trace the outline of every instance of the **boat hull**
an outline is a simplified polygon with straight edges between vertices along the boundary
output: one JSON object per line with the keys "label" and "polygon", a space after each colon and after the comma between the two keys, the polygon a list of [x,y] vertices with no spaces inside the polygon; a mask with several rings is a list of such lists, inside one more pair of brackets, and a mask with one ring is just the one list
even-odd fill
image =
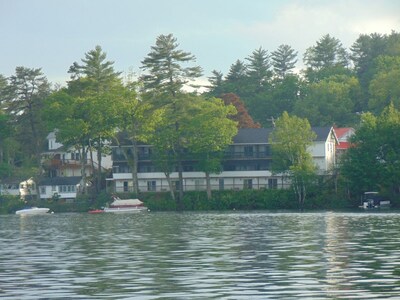
{"label": "boat hull", "polygon": [[97,214],[104,213],[104,210],[102,209],[94,209],[96,210],[91,210],[87,212],[90,214]]}
{"label": "boat hull", "polygon": [[16,211],[16,214],[19,215],[41,215],[48,214],[50,210],[49,208],[45,208],[31,207],[33,208],[24,209]]}
{"label": "boat hull", "polygon": [[147,207],[107,207],[109,208],[104,208],[104,212],[107,213],[139,213],[148,211]]}

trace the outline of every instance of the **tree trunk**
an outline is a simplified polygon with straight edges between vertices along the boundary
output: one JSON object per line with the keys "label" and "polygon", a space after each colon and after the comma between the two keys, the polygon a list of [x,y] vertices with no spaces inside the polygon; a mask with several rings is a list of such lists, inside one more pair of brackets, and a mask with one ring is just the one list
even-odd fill
{"label": "tree trunk", "polygon": [[167,179],[167,180],[169,187],[170,193],[173,200],[173,201],[177,201],[176,200],[174,189],[171,181],[170,174],[171,173],[166,172],[164,173]]}
{"label": "tree trunk", "polygon": [[[97,173],[94,162],[93,153],[91,146],[89,149],[89,153],[90,159],[91,167],[93,174],[94,179],[95,177],[95,190],[97,193],[98,189],[97,182],[96,177],[97,179]],[[93,192],[93,189],[92,190]]]}
{"label": "tree trunk", "polygon": [[80,154],[81,160],[81,173],[82,179],[81,194],[86,194],[86,190],[87,180],[86,173],[87,155],[87,150],[84,144],[82,144],[81,151],[81,156]]}
{"label": "tree trunk", "polygon": [[178,168],[179,186],[179,192],[177,200],[177,206],[178,210],[182,210],[183,192],[183,168],[181,159],[179,157],[178,162]]}
{"label": "tree trunk", "polygon": [[207,172],[205,173],[206,177],[206,184],[207,194],[207,198],[209,201],[212,197],[211,187],[210,176],[209,172]]}
{"label": "tree trunk", "polygon": [[139,195],[138,178],[138,156],[137,145],[136,141],[132,141],[132,145],[133,149],[132,150],[133,160],[131,164],[132,175],[133,185],[133,192]]}

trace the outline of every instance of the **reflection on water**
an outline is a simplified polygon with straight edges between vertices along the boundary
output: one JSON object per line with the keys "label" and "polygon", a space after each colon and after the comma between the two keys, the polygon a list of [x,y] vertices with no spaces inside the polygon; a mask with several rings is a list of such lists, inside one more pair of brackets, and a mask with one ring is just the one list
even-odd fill
{"label": "reflection on water", "polygon": [[103,214],[99,215],[79,214],[60,214],[23,217],[12,215],[0,216],[0,298],[5,299],[264,299],[344,299],[399,299],[400,291],[400,214],[392,213],[297,213],[237,212],[233,213],[157,213],[126,215]]}

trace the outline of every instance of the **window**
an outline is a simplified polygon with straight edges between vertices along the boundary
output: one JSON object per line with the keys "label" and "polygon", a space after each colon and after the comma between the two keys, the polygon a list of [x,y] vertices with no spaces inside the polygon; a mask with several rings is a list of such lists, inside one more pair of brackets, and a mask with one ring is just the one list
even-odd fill
{"label": "window", "polygon": [[266,145],[265,148],[265,154],[266,156],[270,156],[271,154],[271,149],[270,145]]}
{"label": "window", "polygon": [[124,192],[128,192],[128,183],[129,182],[125,181],[123,183],[123,190]]}
{"label": "window", "polygon": [[57,190],[57,186],[53,185],[52,188],[52,192],[56,192]]}
{"label": "window", "polygon": [[177,181],[173,181],[173,185],[176,191],[179,191],[180,189],[180,184],[179,183],[181,182]]}
{"label": "window", "polygon": [[147,190],[150,191],[156,191],[156,181],[147,181]]}
{"label": "window", "polygon": [[251,146],[245,146],[244,149],[244,153],[245,157],[253,157],[253,147]]}
{"label": "window", "polygon": [[201,190],[203,189],[204,185],[204,180],[202,179],[195,179],[195,189],[196,191]]}
{"label": "window", "polygon": [[[62,186],[58,186],[58,192],[61,193],[71,193],[76,191],[76,186],[74,185],[60,185]],[[56,192],[56,189],[51,190],[54,192]]]}
{"label": "window", "polygon": [[276,178],[269,178],[268,181],[268,188],[271,189],[276,189],[278,185],[277,180]]}
{"label": "window", "polygon": [[40,189],[40,194],[43,194],[41,195],[46,194],[46,188],[43,186],[41,186]]}
{"label": "window", "polygon": [[224,190],[224,179],[219,179],[219,190]]}
{"label": "window", "polygon": [[252,189],[252,179],[244,179],[243,182],[243,189]]}

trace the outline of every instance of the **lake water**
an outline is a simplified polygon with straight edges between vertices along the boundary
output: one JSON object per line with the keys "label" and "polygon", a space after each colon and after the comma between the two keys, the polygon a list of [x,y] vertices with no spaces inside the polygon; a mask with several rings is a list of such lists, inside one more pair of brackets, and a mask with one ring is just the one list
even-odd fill
{"label": "lake water", "polygon": [[400,299],[400,214],[388,212],[334,213],[243,212],[221,213],[176,213],[112,214],[91,215],[87,214],[59,214],[23,217],[12,215],[0,216],[0,299],[350,299]]}

